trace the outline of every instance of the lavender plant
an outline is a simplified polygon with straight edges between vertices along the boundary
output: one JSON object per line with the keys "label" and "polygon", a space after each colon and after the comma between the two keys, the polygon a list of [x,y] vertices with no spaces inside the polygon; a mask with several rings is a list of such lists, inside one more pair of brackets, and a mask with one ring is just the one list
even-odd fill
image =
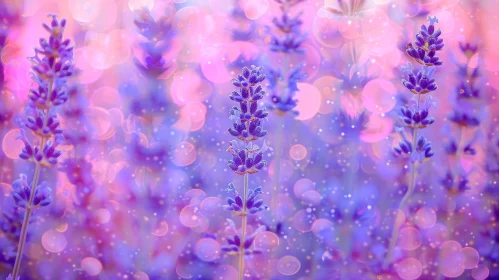
{"label": "lavender plant", "polygon": [[133,114],[149,119],[156,115],[161,115],[166,112],[167,106],[164,84],[160,82],[159,77],[165,73],[172,65],[172,61],[167,61],[163,58],[163,54],[171,47],[171,42],[174,34],[172,31],[172,17],[168,16],[163,16],[156,20],[152,16],[146,8],[138,12],[138,18],[134,21],[139,33],[147,40],[139,44],[144,53],[143,62],[135,56],[134,61],[137,68],[145,79],[147,88],[145,96],[136,96],[131,103],[131,110]]}
{"label": "lavender plant", "polygon": [[[458,65],[457,78],[461,81],[456,88],[453,112],[448,118],[458,131],[456,138],[452,138],[445,146],[445,151],[450,160],[454,160],[458,162],[457,167],[454,165],[449,165],[445,176],[441,181],[442,185],[451,199],[451,201],[464,192],[469,189],[468,182],[469,184],[468,175],[463,169],[460,164],[463,156],[475,156],[477,152],[474,145],[479,137],[479,133],[474,129],[480,125],[479,113],[482,109],[481,95],[478,83],[480,72],[478,67],[474,68],[469,68],[468,66],[472,57],[478,52],[478,45],[467,43],[460,43],[460,49],[462,53],[466,58],[466,63]],[[448,226],[452,234],[452,217],[454,214],[453,206],[449,206],[446,210],[448,213]]]}
{"label": "lavender plant", "polygon": [[[443,39],[439,38],[441,34],[440,29],[435,29],[435,24],[439,20],[435,17],[428,16],[429,26],[422,24],[414,43],[408,43],[406,49],[406,53],[418,63],[422,65],[422,69],[416,72],[412,69],[412,65],[409,61],[402,69],[405,76],[401,83],[414,94],[414,96],[411,103],[400,108],[400,119],[402,124],[407,128],[412,129],[412,140],[408,139],[402,127],[396,128],[402,137],[398,146],[393,148],[396,155],[409,157],[411,162],[411,175],[407,190],[399,204],[398,211],[401,211],[412,194],[414,190],[417,170],[416,169],[417,162],[421,163],[434,155],[431,143],[428,139],[422,136],[418,136],[418,131],[425,128],[434,123],[435,119],[429,116],[429,109],[434,104],[431,97],[428,93],[436,90],[437,86],[434,76],[435,68],[443,63],[437,55],[437,51],[443,50]],[[384,265],[385,267],[390,264],[395,243],[397,239],[400,226],[396,219]]]}
{"label": "lavender plant", "polygon": [[268,76],[269,86],[272,90],[271,103],[270,109],[275,110],[279,115],[283,115],[288,112],[297,113],[294,109],[297,105],[294,96],[298,89],[296,83],[304,78],[303,65],[298,65],[291,69],[288,69],[289,65],[289,55],[294,54],[303,54],[304,50],[301,46],[308,36],[301,31],[302,22],[300,13],[294,17],[290,17],[290,9],[305,0],[276,0],[280,5],[282,13],[281,18],[274,17],[272,22],[282,35],[278,36],[273,34],[271,37],[270,50],[274,52],[278,52],[284,54],[283,69],[277,69],[269,68]]}
{"label": "lavender plant", "polygon": [[149,214],[146,209],[153,207],[154,203],[150,198],[150,186],[152,182],[148,178],[151,173],[158,174],[166,168],[168,153],[168,148],[165,142],[156,141],[153,127],[156,120],[163,121],[168,114],[169,105],[166,96],[166,85],[162,77],[172,68],[174,62],[165,59],[165,54],[171,47],[174,36],[173,27],[173,12],[155,19],[148,9],[138,10],[134,23],[138,33],[145,39],[139,43],[142,53],[142,57],[133,57],[134,64],[140,74],[141,86],[124,83],[129,88],[122,88],[133,95],[130,104],[130,112],[141,120],[142,124],[140,130],[147,138],[148,145],[142,142],[138,133],[132,133],[130,143],[127,148],[130,160],[134,167],[141,167],[142,177],[142,183],[132,197],[138,205],[137,212],[140,217],[137,221],[143,246],[137,259],[139,269],[146,267],[152,256],[152,237],[146,233],[152,231],[151,227],[157,219],[142,219]]}
{"label": "lavender plant", "polygon": [[[272,21],[274,25],[281,35],[271,34],[270,49],[273,52],[277,52],[282,54],[284,58],[282,65],[282,69],[278,69],[269,67],[267,75],[269,83],[269,87],[272,91],[269,109],[274,110],[278,116],[283,116],[290,112],[295,115],[299,113],[294,109],[297,105],[297,101],[294,96],[298,90],[297,83],[305,77],[302,64],[297,65],[289,70],[289,59],[291,54],[303,54],[304,50],[301,46],[308,36],[301,31],[302,22],[300,13],[293,17],[290,16],[290,9],[304,0],[275,0],[280,6],[282,13],[280,18],[275,17]],[[279,179],[282,151],[281,152],[283,122],[282,118],[278,118],[276,136],[276,157],[274,167],[274,188],[272,198],[275,202],[279,191]]]}
{"label": "lavender plant", "polygon": [[24,219],[21,230],[14,268],[12,274],[12,279],[19,279],[20,270],[23,252],[31,216],[34,209],[49,205],[51,201],[51,190],[47,182],[40,182],[41,167],[49,167],[57,164],[58,157],[62,154],[56,149],[62,140],[62,130],[55,114],[55,108],[65,103],[68,99],[66,82],[68,77],[72,76],[75,71],[73,61],[73,50],[69,39],[62,39],[66,22],[65,18],[58,22],[56,15],[49,15],[52,19],[50,25],[43,24],[43,28],[50,34],[48,40],[44,38],[40,39],[40,48],[35,48],[35,56],[31,58],[33,74],[33,80],[37,86],[30,90],[29,99],[26,109],[26,118],[25,125],[38,138],[39,144],[31,144],[23,129],[19,138],[25,143],[20,156],[24,160],[35,163],[35,169],[31,184],[28,180],[28,176],[23,174],[12,184],[13,190],[12,197],[19,208],[25,209]]}
{"label": "lavender plant", "polygon": [[88,155],[91,150],[91,145],[93,144],[92,135],[94,128],[87,118],[86,114],[89,102],[84,93],[84,88],[80,85],[75,84],[67,89],[68,97],[68,101],[63,110],[63,116],[66,122],[70,124],[73,128],[66,128],[63,133],[66,143],[73,146],[73,150],[66,159],[62,162],[60,170],[66,174],[68,181],[76,187],[77,195],[79,199],[77,205],[81,208],[80,211],[85,211],[89,208],[91,196],[97,185],[91,175],[92,165],[89,160]]}
{"label": "lavender plant", "polygon": [[257,234],[247,235],[247,218],[249,214],[254,214],[267,208],[263,203],[263,199],[258,199],[258,195],[262,193],[261,188],[249,189],[248,182],[249,174],[257,173],[265,167],[267,163],[263,158],[263,154],[266,148],[265,143],[260,147],[253,143],[266,135],[267,131],[263,127],[263,121],[268,115],[266,108],[259,108],[258,101],[264,97],[265,93],[260,83],[265,79],[265,74],[263,74],[261,67],[251,66],[251,69],[243,66],[242,73],[231,82],[240,90],[231,92],[230,99],[238,103],[238,105],[231,108],[229,112],[232,123],[232,127],[228,129],[228,132],[240,141],[234,140],[230,142],[230,146],[228,150],[232,154],[232,159],[228,161],[228,165],[231,170],[237,174],[244,176],[244,183],[242,196],[238,193],[234,184],[230,183],[227,189],[229,195],[226,200],[228,204],[222,207],[226,210],[231,211],[236,215],[242,217],[241,233],[239,234],[234,229],[234,235],[227,238],[228,246],[224,246],[223,250],[229,253],[238,255],[239,273],[239,280],[243,279],[244,275],[244,256],[259,253],[259,251],[250,249]]}

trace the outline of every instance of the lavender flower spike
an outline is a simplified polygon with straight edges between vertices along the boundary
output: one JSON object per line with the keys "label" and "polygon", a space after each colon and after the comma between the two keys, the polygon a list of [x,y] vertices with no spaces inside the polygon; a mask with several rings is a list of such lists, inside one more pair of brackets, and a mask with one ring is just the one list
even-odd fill
{"label": "lavender flower spike", "polygon": [[299,13],[294,17],[290,17],[290,8],[304,1],[302,0],[275,0],[280,4],[282,13],[280,18],[275,17],[272,22],[281,35],[271,34],[270,50],[274,52],[279,52],[284,54],[285,58],[283,64],[283,69],[274,69],[268,66],[269,85],[273,92],[271,98],[269,108],[276,111],[278,114],[283,115],[288,112],[299,114],[293,109],[298,105],[294,95],[298,91],[297,82],[303,79],[306,76],[302,69],[304,65],[300,64],[288,70],[288,56],[292,54],[303,54],[305,50],[301,47],[307,37],[306,33],[302,32],[301,27],[303,22],[300,18],[303,13]]}
{"label": "lavender flower spike", "polygon": [[[399,142],[398,147],[394,147],[395,155],[410,158],[411,162],[411,177],[407,191],[399,203],[398,210],[402,211],[406,203],[409,199],[415,188],[416,172],[416,161],[421,163],[426,159],[435,155],[429,140],[422,136],[418,136],[418,130],[423,129],[435,122],[435,118],[429,116],[429,110],[432,105],[436,106],[431,97],[428,93],[437,90],[437,84],[434,78],[435,68],[443,63],[435,53],[443,49],[443,39],[439,38],[442,32],[435,29],[435,23],[439,23],[437,18],[428,16],[429,26],[422,25],[420,31],[416,36],[416,41],[407,45],[406,53],[410,56],[417,62],[422,65],[422,69],[415,73],[410,62],[403,66],[404,79],[402,79],[402,84],[414,94],[412,108],[407,105],[400,108],[400,119],[403,125],[412,129],[412,144],[406,137],[402,128],[397,128],[397,132],[401,134],[403,140]],[[385,267],[390,264],[395,243],[397,239],[400,225],[398,220],[396,220],[393,230],[384,264]],[[469,118],[461,117],[456,117],[454,121],[460,123],[467,123]]]}
{"label": "lavender flower spike", "polygon": [[234,224],[229,222],[232,226],[234,232],[233,236],[227,238],[228,246],[223,248],[223,251],[234,254],[238,254],[239,268],[239,275],[238,279],[242,280],[244,275],[244,256],[259,253],[259,251],[250,249],[256,234],[248,236],[246,231],[247,221],[247,216],[269,208],[263,205],[263,200],[256,197],[262,193],[260,186],[254,189],[248,189],[248,178],[249,174],[253,174],[263,169],[267,163],[263,158],[263,154],[267,148],[264,142],[261,148],[253,143],[266,135],[267,131],[263,127],[263,121],[269,115],[265,108],[259,108],[258,100],[262,99],[265,93],[260,83],[266,78],[261,67],[251,66],[251,68],[243,67],[242,72],[231,82],[239,89],[230,93],[230,99],[238,103],[229,110],[229,118],[232,122],[232,126],[228,130],[229,134],[237,138],[239,141],[235,140],[231,141],[227,151],[231,153],[232,159],[227,161],[229,168],[237,174],[244,176],[244,184],[242,196],[238,192],[234,184],[230,183],[227,189],[229,195],[226,199],[227,205],[223,205],[223,209],[231,211],[236,215],[242,217],[242,228],[240,236],[236,231]]}
{"label": "lavender flower spike", "polygon": [[416,36],[416,40],[412,43],[408,43],[406,49],[407,54],[413,58],[419,63],[423,65],[430,66],[437,66],[443,63],[440,59],[436,54],[436,52],[442,50],[443,46],[443,39],[439,38],[442,33],[440,29],[436,30],[434,24],[438,23],[438,19],[435,17],[428,16],[429,25],[427,26],[423,24],[419,32]]}
{"label": "lavender flower spike", "polygon": [[62,39],[66,23],[65,19],[58,21],[56,15],[49,15],[52,19],[49,25],[43,24],[44,29],[50,34],[48,39],[40,38],[40,48],[35,48],[35,56],[31,58],[33,74],[33,80],[37,85],[36,89],[30,90],[29,101],[26,111],[30,113],[26,118],[25,126],[33,132],[39,139],[39,144],[33,146],[29,141],[23,129],[18,139],[23,140],[25,147],[21,150],[20,158],[32,162],[36,165],[32,183],[28,183],[27,175],[21,174],[20,179],[14,182],[12,196],[17,206],[26,209],[19,240],[19,245],[11,279],[19,279],[20,268],[23,255],[23,250],[26,240],[30,219],[34,206],[48,206],[51,201],[51,190],[46,182],[39,183],[41,168],[45,166],[51,166],[57,164],[58,159],[62,153],[56,147],[62,142],[61,129],[55,113],[50,111],[55,107],[64,104],[67,100],[67,78],[73,75],[75,71],[73,60],[73,50],[69,39]]}

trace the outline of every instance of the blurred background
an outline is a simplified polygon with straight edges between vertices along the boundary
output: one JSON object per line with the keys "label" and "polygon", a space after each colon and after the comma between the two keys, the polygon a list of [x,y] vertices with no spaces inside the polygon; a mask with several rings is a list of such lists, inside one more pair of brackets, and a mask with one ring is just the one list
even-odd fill
{"label": "blurred background", "polygon": [[[263,154],[269,165],[249,178],[250,188],[262,186],[262,197],[269,208],[248,218],[249,233],[263,225],[265,229],[257,234],[253,246],[262,253],[246,257],[246,279],[496,279],[499,275],[498,189],[499,155],[498,119],[499,59],[498,1],[483,0],[304,0],[291,7],[288,14],[300,17],[303,40],[300,52],[276,52],[271,49],[273,36],[278,33],[274,20],[284,13],[278,0],[1,0],[0,7],[0,207],[0,279],[12,271],[24,210],[14,207],[11,184],[23,172],[31,179],[35,165],[18,159],[24,143],[18,140],[29,92],[33,88],[30,60],[41,39],[48,36],[41,23],[50,23],[49,13],[67,20],[64,35],[74,46],[74,61],[79,73],[68,81],[69,100],[57,113],[69,140],[58,146],[63,153],[57,166],[42,169],[41,177],[52,187],[52,204],[34,211],[24,252],[22,279],[237,279],[237,257],[221,252],[231,231],[229,218],[239,227],[242,219],[223,209],[229,182],[241,188],[244,179],[227,168],[229,142],[234,139],[229,133],[232,84],[243,66],[261,65],[269,78],[262,83],[267,93],[261,103],[270,109],[263,126],[268,132],[263,144],[271,148]],[[394,155],[393,148],[402,139],[395,129],[402,126],[398,109],[411,101],[413,94],[403,86],[401,66],[412,60],[404,51],[429,16],[437,16],[445,46],[439,55],[444,64],[434,73],[438,88],[432,95],[434,124],[419,133],[431,141],[435,155],[419,165],[415,191],[403,211],[395,211],[408,186],[410,161]],[[300,66],[303,72],[296,85],[296,114],[273,109],[273,97],[280,95],[272,70]],[[402,224],[391,266],[382,267],[396,216]],[[462,103],[462,94],[474,97]]]}

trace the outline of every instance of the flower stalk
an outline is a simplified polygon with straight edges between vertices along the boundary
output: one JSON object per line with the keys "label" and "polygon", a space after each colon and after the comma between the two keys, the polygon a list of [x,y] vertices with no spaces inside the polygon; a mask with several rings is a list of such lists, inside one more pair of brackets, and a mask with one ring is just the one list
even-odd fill
{"label": "flower stalk", "polygon": [[[436,67],[443,63],[437,55],[437,51],[443,50],[443,39],[439,38],[441,31],[436,29],[434,25],[439,22],[437,18],[428,16],[429,25],[422,25],[414,43],[408,43],[406,49],[406,53],[418,63],[422,65],[422,69],[416,73],[413,71],[412,64],[408,62],[402,69],[405,76],[402,83],[409,91],[415,95],[412,101],[412,109],[408,104],[400,108],[400,120],[402,124],[412,130],[412,138],[410,142],[406,137],[403,128],[396,128],[402,138],[398,146],[393,148],[396,156],[408,156],[411,161],[411,173],[407,190],[400,202],[396,212],[397,214],[402,211],[413,193],[415,188],[417,173],[417,162],[421,163],[434,155],[431,143],[424,136],[418,136],[418,131],[429,126],[435,122],[435,118],[429,116],[429,110],[431,106],[435,106],[429,93],[437,89],[437,84],[433,77]],[[398,236],[401,225],[399,220],[395,216],[395,224],[393,228],[387,252],[383,266],[385,268],[391,263],[393,252]],[[422,103],[422,96],[425,95],[424,103]]]}
{"label": "flower stalk", "polygon": [[259,108],[258,101],[262,99],[265,94],[260,84],[265,78],[261,68],[252,65],[250,69],[243,66],[242,73],[231,82],[240,90],[231,92],[230,99],[238,103],[229,110],[232,126],[227,131],[240,141],[232,140],[228,150],[232,155],[232,160],[227,161],[229,168],[234,172],[244,177],[243,193],[242,197],[231,182],[226,190],[230,195],[226,198],[227,204],[222,207],[226,210],[232,211],[234,215],[241,217],[241,233],[239,234],[232,220],[228,220],[229,227],[232,231],[232,236],[227,237],[227,246],[221,247],[226,253],[238,255],[238,280],[244,279],[245,255],[260,254],[259,250],[251,249],[252,245],[257,233],[266,227],[261,227],[249,236],[247,232],[248,215],[257,213],[269,207],[263,205],[263,200],[256,197],[262,193],[261,187],[249,190],[249,175],[256,173],[263,169],[268,164],[263,158],[263,153],[268,149],[264,141],[262,147],[252,143],[266,135],[267,131],[263,129],[263,120],[269,115],[265,108]]}
{"label": "flower stalk", "polygon": [[26,136],[24,130],[21,130],[21,135],[17,138],[24,142],[24,147],[20,155],[21,159],[36,163],[32,183],[27,184],[27,176],[23,174],[12,185],[13,189],[12,196],[18,208],[24,208],[25,212],[20,234],[14,267],[10,278],[18,280],[20,276],[22,259],[32,213],[35,208],[49,205],[51,201],[51,191],[46,182],[39,183],[41,175],[41,168],[56,165],[59,157],[62,153],[55,148],[61,143],[62,131],[60,124],[55,115],[51,113],[51,109],[64,103],[68,100],[66,79],[74,74],[73,55],[73,49],[70,45],[70,39],[63,40],[63,34],[66,23],[65,19],[58,21],[55,15],[50,15],[52,19],[50,26],[43,24],[44,29],[50,33],[49,40],[41,38],[40,43],[40,48],[35,48],[35,56],[31,58],[34,81],[39,87],[30,90],[29,99],[26,110],[27,114],[24,125],[40,138],[40,144],[36,146],[31,145]]}

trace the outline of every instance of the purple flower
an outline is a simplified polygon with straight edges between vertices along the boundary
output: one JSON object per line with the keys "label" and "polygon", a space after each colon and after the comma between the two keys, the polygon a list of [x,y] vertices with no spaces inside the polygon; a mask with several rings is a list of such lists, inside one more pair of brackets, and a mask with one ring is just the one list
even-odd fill
{"label": "purple flower", "polygon": [[0,229],[6,238],[13,241],[18,241],[21,231],[23,221],[24,217],[24,213],[17,207],[15,207],[9,212],[4,210],[3,216],[0,220]]}
{"label": "purple flower", "polygon": [[429,108],[432,106],[436,107],[435,103],[430,101],[432,100],[431,96],[427,96],[424,103],[420,105],[418,109],[417,102],[413,100],[412,109],[410,109],[408,105],[404,106],[400,108],[400,118],[403,124],[406,126],[414,128],[424,128],[430,125],[435,122],[435,117],[429,117]]}
{"label": "purple flower", "polygon": [[466,42],[468,43],[459,42],[459,46],[463,54],[469,59],[478,52],[478,44],[476,43],[472,43]]}
{"label": "purple flower", "polygon": [[[361,93],[366,84],[370,81],[376,77],[374,76],[369,76],[366,74],[361,74],[361,72],[357,70],[350,74],[346,74],[339,72],[334,71],[332,74],[343,82],[341,84],[341,89],[346,92],[350,93],[354,95]],[[364,72],[367,73],[367,68],[368,67],[364,66],[365,68]]]}
{"label": "purple flower", "polygon": [[252,174],[256,173],[260,170],[267,165],[267,161],[263,159],[263,154],[266,149],[265,145],[261,148],[257,145],[249,144],[248,147],[242,148],[244,149],[238,148],[237,141],[231,141],[230,146],[228,150],[232,155],[232,160],[228,160],[228,164],[229,168],[236,173],[242,175],[246,173]]}
{"label": "purple flower", "polygon": [[[30,200],[30,196],[32,188],[32,185],[27,183],[27,177],[25,174],[21,174],[19,179],[13,182],[12,187],[15,190],[11,193],[17,206],[24,208],[28,205],[28,201]],[[33,201],[33,205],[47,206],[51,203],[51,189],[46,182],[43,182],[35,188],[35,196]]]}
{"label": "purple flower", "polygon": [[449,193],[454,195],[465,192],[465,191],[469,189],[468,185],[469,181],[466,176],[467,175],[461,175],[456,178],[454,178],[453,174],[449,171],[448,171],[443,179],[440,181],[442,185]]}
{"label": "purple flower", "polygon": [[252,66],[251,70],[246,67],[243,67],[242,74],[239,74],[237,79],[233,79],[232,84],[239,88],[239,92],[234,90],[230,95],[230,99],[239,103],[238,105],[231,108],[229,112],[232,123],[232,127],[228,129],[229,133],[239,139],[247,142],[256,140],[266,135],[267,131],[263,129],[263,123],[262,119],[266,118],[268,114],[265,108],[260,109],[258,105],[258,100],[262,99],[265,93],[260,83],[265,79],[265,75],[261,72],[261,68],[259,67]]}
{"label": "purple flower", "polygon": [[231,13],[232,17],[237,21],[235,22],[240,22],[243,24],[236,24],[232,30],[231,36],[233,41],[249,41],[255,36],[256,25],[255,21],[248,19],[243,8],[243,4],[241,0],[236,0],[234,7]]}
{"label": "purple flower", "polygon": [[440,29],[436,30],[434,24],[438,23],[438,19],[435,17],[428,16],[429,25],[427,26],[423,24],[419,32],[416,36],[416,41],[415,39],[414,44],[410,43],[407,44],[406,49],[407,54],[415,59],[419,63],[423,65],[428,66],[440,65],[443,63],[436,54],[436,52],[442,50],[443,46],[443,39],[439,38],[441,34]]}
{"label": "purple flower", "polygon": [[48,81],[44,80],[39,77],[34,77],[35,80],[38,85],[37,89],[30,89],[29,97],[34,103],[38,108],[45,109],[52,107],[61,105],[65,103],[68,99],[66,88],[62,87],[56,87],[52,89],[49,94],[49,88]]}
{"label": "purple flower", "polygon": [[[282,14],[280,18],[274,17],[272,22],[276,28],[280,31],[281,35],[271,34],[270,50],[274,52],[280,52],[286,55],[293,53],[304,53],[302,46],[303,42],[307,39],[307,35],[300,30],[303,22],[300,18],[303,13],[299,13],[294,17],[289,16],[289,9],[299,3],[303,2],[303,0],[276,0],[281,6]],[[292,110],[297,106],[297,101],[294,97],[297,90],[297,82],[303,79],[305,75],[302,64],[296,66],[288,72],[282,73],[279,69],[275,69],[268,67],[269,86],[273,91],[269,108],[275,110],[280,114],[284,114],[290,111],[297,115],[298,111]]]}
{"label": "purple flower", "polygon": [[87,193],[91,189],[92,189],[95,182],[94,181],[91,174],[92,170],[92,164],[84,159],[82,158],[71,158],[65,160],[62,164],[61,170],[66,172],[67,177],[69,182],[73,184],[78,187],[82,188],[87,189]]}
{"label": "purple flower", "polygon": [[479,90],[474,88],[471,83],[469,83],[461,82],[459,86],[456,89],[456,94],[457,98],[468,98],[466,99],[475,98],[479,98],[479,94],[480,92]]}
{"label": "purple flower", "polygon": [[173,15],[163,16],[156,20],[152,16],[149,10],[145,8],[137,12],[138,16],[134,21],[139,33],[148,40],[139,44],[144,54],[140,60],[137,56],[133,58],[134,64],[146,80],[146,86],[140,86],[146,89],[145,94],[140,94],[137,87],[126,88],[122,87],[122,90],[131,90],[134,95],[130,103],[130,109],[132,114],[139,116],[164,115],[168,105],[165,92],[165,88],[162,81],[158,81],[159,77],[165,73],[173,65],[173,61],[168,61],[163,57],[164,53],[170,49],[174,35],[173,28]]}
{"label": "purple flower", "polygon": [[229,193],[233,193],[234,197],[230,196],[226,197],[227,205],[222,206],[224,210],[239,212],[241,214],[244,214],[240,212],[243,208],[243,204],[246,203],[246,208],[250,214],[254,214],[268,208],[268,206],[263,205],[263,199],[257,199],[257,196],[262,193],[261,188],[262,187],[258,187],[254,189],[250,189],[248,192],[248,196],[246,202],[243,202],[243,200],[235,188],[234,184],[231,182],[226,190]]}
{"label": "purple flower", "polygon": [[[32,183],[28,185],[26,175],[21,174],[20,179],[15,181],[12,186],[14,190],[12,194],[14,201],[18,207],[23,207],[29,209],[33,206],[48,206],[51,201],[51,191],[46,182],[39,183],[41,166],[50,166],[55,165],[62,152],[55,149],[62,141],[61,130],[55,114],[53,114],[53,107],[64,104],[67,100],[65,91],[67,78],[75,74],[73,59],[73,50],[69,39],[63,39],[63,34],[66,23],[65,19],[58,21],[55,15],[48,15],[52,18],[50,26],[43,24],[44,29],[49,32],[49,39],[40,38],[40,48],[35,48],[35,55],[31,58],[33,74],[33,80],[37,85],[37,89],[30,92],[30,100],[26,109],[28,113],[25,125],[39,137],[39,145],[33,146],[27,139],[24,130],[21,130],[21,134],[18,138],[25,144],[20,154],[20,158],[36,163],[34,178]],[[13,273],[15,279],[19,274],[22,252],[27,236],[27,231],[23,229],[19,238],[19,255],[16,259],[16,263]],[[27,210],[25,216],[22,227],[26,230],[29,225],[30,217],[32,212]]]}
{"label": "purple flower", "polygon": [[452,116],[450,116],[449,120],[455,123],[460,126],[467,127],[474,127],[479,125],[480,124],[480,120],[472,115],[468,113],[455,110]]}
{"label": "purple flower", "polygon": [[171,36],[172,27],[172,23],[173,18],[166,16],[161,16],[158,20],[154,20],[150,12],[146,7],[141,10],[136,11],[137,17],[134,21],[134,23],[138,29],[140,34],[146,38],[150,41],[161,42],[159,41],[168,40]]}
{"label": "purple flower", "polygon": [[271,34],[270,50],[275,52],[290,53],[303,53],[304,51],[301,47],[302,43],[307,39],[307,35],[302,33],[300,29],[303,22],[298,18],[301,16],[301,12],[294,18],[290,18],[288,14],[285,11],[280,19],[276,18],[273,19],[273,23],[284,35],[280,37]]}
{"label": "purple flower", "polygon": [[[292,111],[291,112],[296,115],[299,113],[294,109],[297,105],[297,100],[295,99],[295,95],[298,90],[297,83],[305,78],[306,74],[302,71],[303,65],[298,65],[289,72],[287,77],[283,77],[279,69],[275,69],[269,68],[267,75],[269,83],[269,88],[272,89],[273,93],[271,97],[271,104],[269,105],[269,109],[274,110],[281,114]],[[281,88],[285,88],[284,92]]]}
{"label": "purple flower", "polygon": [[406,75],[405,79],[402,79],[402,82],[405,87],[409,89],[412,93],[417,94],[424,94],[428,93],[437,89],[437,85],[433,76],[436,67],[423,66],[422,70],[419,71],[415,74],[412,69],[412,64],[409,62],[407,62],[407,66],[403,66],[403,71]]}
{"label": "purple flower", "polygon": [[431,144],[425,137],[421,136],[417,139],[416,145],[414,150],[411,154],[411,161],[413,162],[418,161],[422,163],[425,158],[429,158],[433,156],[434,154]]}
{"label": "purple flower", "polygon": [[54,135],[62,133],[62,129],[60,128],[60,124],[55,115],[55,113],[47,117],[45,112],[41,110],[36,110],[35,116],[28,116],[26,119],[26,127],[33,131],[36,134],[42,137],[50,137]]}
{"label": "purple flower", "polygon": [[401,135],[402,139],[399,143],[398,147],[394,147],[393,149],[396,155],[410,155],[412,152],[412,144],[407,138],[404,132],[404,129],[402,128],[396,128],[396,131]]}
{"label": "purple flower", "polygon": [[[244,189],[243,196],[240,196],[236,189],[234,184],[230,182],[227,192],[234,194],[226,197],[227,205],[223,205],[223,209],[235,212],[235,214],[243,217],[243,224],[241,236],[238,234],[233,222],[229,220],[229,228],[233,230],[232,237],[227,237],[227,241],[228,245],[223,247],[223,251],[234,254],[238,254],[240,259],[239,273],[241,279],[244,268],[244,255],[247,255],[259,253],[259,251],[250,249],[256,234],[259,230],[255,231],[252,235],[246,235],[246,216],[249,214],[254,214],[269,207],[263,205],[263,200],[256,197],[262,193],[260,186],[254,189],[248,189],[248,176],[261,170],[267,164],[263,157],[264,152],[268,149],[264,141],[261,148],[252,142],[266,135],[267,131],[263,130],[263,120],[268,114],[265,108],[260,109],[257,101],[263,98],[264,92],[260,84],[265,78],[265,74],[263,74],[261,67],[251,66],[251,69],[243,66],[242,71],[232,82],[239,90],[231,93],[230,99],[238,103],[238,105],[231,108],[229,112],[232,123],[232,127],[227,130],[230,134],[240,140],[239,144],[237,140],[230,141],[230,145],[227,151],[231,153],[232,159],[227,161],[229,168],[237,174],[244,175]],[[266,228],[262,225],[261,230]]]}
{"label": "purple flower", "polygon": [[241,237],[238,232],[233,221],[229,219],[227,220],[229,224],[228,228],[232,231],[233,235],[226,238],[228,245],[222,247],[222,251],[226,252],[230,254],[238,254],[240,251],[241,245],[243,245],[245,255],[251,255],[263,253],[259,250],[255,249],[251,249],[256,236],[260,232],[265,231],[266,227],[262,226],[258,227],[253,233],[254,234],[249,235],[244,238],[244,245],[241,241]]}
{"label": "purple flower", "polygon": [[162,145],[152,145],[147,147],[141,144],[139,136],[136,134],[132,135],[132,140],[130,144],[129,151],[130,160],[136,164],[140,166],[146,166],[154,171],[159,171],[165,168],[168,152],[167,148]]}

